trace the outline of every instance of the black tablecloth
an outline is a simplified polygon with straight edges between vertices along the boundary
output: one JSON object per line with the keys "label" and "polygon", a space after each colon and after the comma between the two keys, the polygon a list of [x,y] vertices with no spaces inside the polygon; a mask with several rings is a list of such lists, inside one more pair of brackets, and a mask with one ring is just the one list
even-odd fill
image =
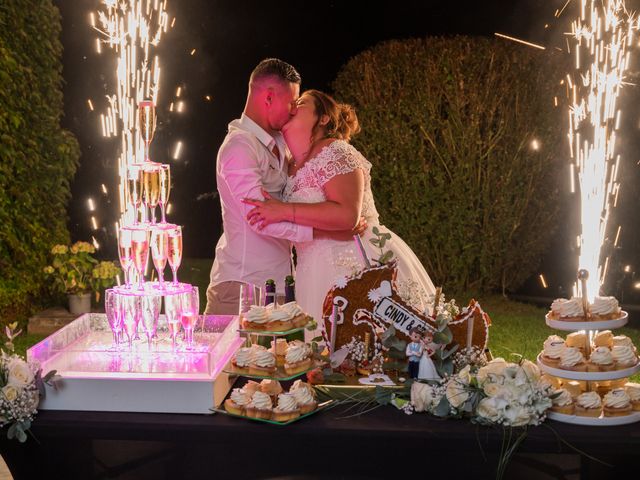
{"label": "black tablecloth", "polygon": [[[381,407],[365,414],[343,418],[354,413],[341,406],[312,416],[286,426],[268,425],[218,414],[208,415],[148,414],[133,413],[40,411],[31,430],[35,437],[22,444],[1,438],[0,449],[15,479],[52,477],[57,478],[231,478],[235,479],[316,478],[424,478],[445,473],[452,479],[473,472],[477,479],[494,477],[499,452],[510,430],[477,426],[465,420],[443,420],[422,414],[406,415],[392,407]],[[586,427],[547,421],[542,426],[529,428],[525,439],[507,472],[507,478],[522,478],[523,471],[542,472],[561,478],[573,469],[578,469],[583,477],[598,478],[612,477],[633,466],[640,451],[640,424],[614,427]],[[612,464],[609,468],[578,454],[575,449]],[[520,431],[513,430],[514,439]]]}

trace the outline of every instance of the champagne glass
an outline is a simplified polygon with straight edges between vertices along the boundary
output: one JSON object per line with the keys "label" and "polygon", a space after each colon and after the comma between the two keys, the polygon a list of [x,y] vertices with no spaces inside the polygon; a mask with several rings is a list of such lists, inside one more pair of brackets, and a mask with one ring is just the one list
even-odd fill
{"label": "champagne glass", "polygon": [[163,224],[166,223],[166,210],[169,197],[170,193],[171,184],[170,171],[170,166],[166,164],[160,164],[160,202],[161,214],[162,218],[161,221]]}
{"label": "champagne glass", "polygon": [[105,292],[105,311],[110,328],[113,334],[114,346],[117,350],[122,329],[122,305],[121,296],[113,289],[107,289]]}
{"label": "champagne glass", "polygon": [[143,328],[147,337],[149,349],[150,351],[152,338],[156,334],[162,298],[160,295],[145,295],[141,297],[141,319]]}
{"label": "champagne glass", "polygon": [[168,254],[168,234],[166,229],[162,228],[154,228],[151,233],[151,248],[153,261],[159,278],[159,288],[164,291],[164,270],[166,266]]}
{"label": "champagne glass", "polygon": [[239,315],[248,312],[253,305],[261,305],[262,291],[260,287],[251,283],[242,283],[240,286],[240,292]]}
{"label": "champagne glass", "polygon": [[149,233],[146,229],[138,228],[131,228],[132,248],[133,265],[134,265],[138,273],[138,290],[144,290],[144,273],[148,262],[149,252]]}
{"label": "champagne glass", "polygon": [[124,332],[127,334],[130,351],[132,348],[132,342],[137,331],[137,326],[139,322],[139,316],[141,312],[141,297],[136,295],[122,295],[121,298],[123,302],[123,309],[122,324]]}
{"label": "champagne glass", "polygon": [[123,269],[125,280],[125,287],[128,288],[131,286],[130,279],[130,269],[133,261],[131,232],[128,228],[118,227],[117,231],[118,251],[120,263]]}
{"label": "champagne glass", "polygon": [[185,293],[181,294],[181,305],[182,309],[181,316],[181,320],[182,326],[185,332],[185,339],[187,343],[187,349],[190,350],[193,348],[193,332],[199,317],[199,292],[198,287],[192,286],[191,290]]}
{"label": "champagne glass", "polygon": [[143,199],[145,206],[149,208],[151,213],[151,224],[155,224],[155,211],[160,199],[160,175],[161,169],[159,164],[151,164],[143,166],[142,170]]}
{"label": "champagne glass", "polygon": [[153,138],[156,126],[156,113],[154,104],[151,99],[146,99],[138,103],[139,131],[145,146],[144,157],[145,162],[149,157],[149,144]]}
{"label": "champagne glass", "polygon": [[134,224],[138,224],[138,211],[142,202],[142,172],[138,166],[130,165],[127,171],[127,188],[129,200],[134,207]]}
{"label": "champagne glass", "polygon": [[176,344],[176,337],[179,332],[181,323],[181,312],[182,310],[180,294],[174,294],[165,296],[165,315],[167,320],[168,328],[172,338],[172,349],[175,350]]}
{"label": "champagne glass", "polygon": [[181,226],[176,226],[168,230],[168,261],[173,273],[173,285],[177,287],[178,286],[177,271],[181,263],[182,253],[182,231]]}

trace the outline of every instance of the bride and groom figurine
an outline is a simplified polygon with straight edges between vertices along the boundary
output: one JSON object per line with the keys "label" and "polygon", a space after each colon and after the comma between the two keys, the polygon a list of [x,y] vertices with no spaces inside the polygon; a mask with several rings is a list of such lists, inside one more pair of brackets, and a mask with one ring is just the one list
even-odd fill
{"label": "bride and groom figurine", "polygon": [[431,358],[438,346],[433,343],[433,336],[431,332],[427,331],[423,333],[420,329],[414,327],[410,331],[409,335],[412,341],[406,345],[406,354],[408,358],[408,365],[409,377],[413,379],[436,380],[440,380],[440,377]]}
{"label": "bride and groom figurine", "polygon": [[[322,326],[323,299],[337,280],[353,274],[362,267],[353,239],[354,234],[360,235],[368,257],[375,258],[381,253],[371,244],[374,227],[387,232],[380,224],[371,187],[371,163],[348,141],[361,130],[355,111],[350,105],[336,102],[331,96],[316,90],[307,90],[300,95],[300,76],[294,67],[280,60],[271,58],[261,61],[251,74],[247,99],[241,118],[230,123],[227,135],[219,150],[216,165],[216,180],[221,204],[223,232],[217,244],[207,292],[206,314],[237,314],[240,284],[263,285],[269,278],[282,279],[292,274],[291,247],[295,247],[297,260],[295,268],[296,299],[301,308]],[[386,244],[398,261],[397,283],[417,286],[427,298],[435,292],[435,288],[419,259],[401,238],[389,231],[391,237]],[[305,332],[310,339],[321,333]]]}

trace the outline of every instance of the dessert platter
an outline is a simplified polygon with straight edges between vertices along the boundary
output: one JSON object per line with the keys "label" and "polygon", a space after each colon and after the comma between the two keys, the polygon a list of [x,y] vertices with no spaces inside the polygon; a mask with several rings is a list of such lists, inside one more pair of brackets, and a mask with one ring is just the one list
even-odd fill
{"label": "dessert platter", "polygon": [[640,385],[628,381],[628,377],[640,370],[640,360],[635,346],[630,338],[624,335],[614,335],[610,329],[600,330],[604,326],[616,328],[626,325],[628,314],[621,310],[615,297],[596,297],[592,302],[588,303],[576,298],[555,300],[546,316],[546,325],[572,332],[565,337],[551,335],[545,340],[543,348],[537,358],[537,362],[546,380],[554,387],[556,395],[548,417],[555,420],[582,425],[605,426],[623,425],[640,421]]}
{"label": "dessert platter", "polygon": [[[313,358],[313,351],[310,345],[301,340],[296,339],[289,341],[285,337],[300,331],[306,327],[312,319],[292,300],[280,306],[274,301],[267,306],[253,305],[246,311],[240,314],[240,327],[238,331],[244,339],[244,345],[236,351],[224,369],[232,378],[261,379],[260,383],[250,379],[240,388],[234,388],[221,407],[211,411],[242,418],[280,425],[285,425],[306,417],[330,405],[331,401],[318,403],[315,389],[310,385],[297,378],[321,364]],[[297,379],[285,390],[280,382]]]}
{"label": "dessert platter", "polygon": [[326,408],[333,402],[330,400],[319,403],[317,399],[316,390],[309,384],[297,379],[286,392],[279,381],[266,379],[259,383],[250,380],[242,387],[233,389],[221,408],[211,409],[215,412],[246,419],[279,425],[286,425],[307,417]]}

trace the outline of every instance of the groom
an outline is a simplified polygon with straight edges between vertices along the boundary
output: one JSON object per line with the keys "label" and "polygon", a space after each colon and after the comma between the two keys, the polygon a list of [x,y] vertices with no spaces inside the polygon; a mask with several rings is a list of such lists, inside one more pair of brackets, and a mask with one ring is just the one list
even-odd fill
{"label": "groom", "polygon": [[217,187],[221,203],[223,232],[217,244],[207,295],[206,314],[238,314],[239,291],[241,283],[251,283],[262,286],[269,277],[281,282],[291,273],[290,242],[310,241],[313,237],[313,228],[289,223],[272,224],[260,231],[246,221],[246,215],[250,207],[240,202],[244,198],[264,199],[261,190],[266,190],[272,197],[279,198],[287,177],[287,156],[288,150],[280,131],[283,126],[295,112],[300,90],[301,77],[294,67],[278,59],[270,58],[260,62],[251,73],[248,94],[244,110],[240,118],[229,123],[228,132],[218,152],[216,168]]}

